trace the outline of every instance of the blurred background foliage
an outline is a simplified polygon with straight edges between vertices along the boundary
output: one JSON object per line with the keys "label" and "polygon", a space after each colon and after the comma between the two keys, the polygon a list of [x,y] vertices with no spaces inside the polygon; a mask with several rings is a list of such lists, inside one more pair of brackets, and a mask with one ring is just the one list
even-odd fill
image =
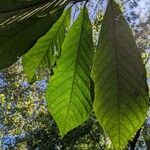
{"label": "blurred background foliage", "polygon": [[[0,149],[5,150],[70,150],[112,150],[111,144],[108,138],[103,131],[103,130],[99,125],[93,114],[91,114],[90,118],[82,125],[67,134],[63,140],[60,137],[58,129],[53,119],[47,110],[46,106],[45,93],[46,88],[47,84],[47,80],[50,74],[48,69],[43,79],[39,80],[32,85],[29,84],[23,72],[22,64],[21,59],[19,61],[10,67],[5,69],[0,72],[0,139]],[[144,8],[140,7],[142,0],[123,0],[118,2],[122,5],[122,9],[127,20],[132,29],[135,38],[137,43],[138,47],[142,54],[144,62],[146,66],[149,86],[150,86],[150,59],[149,61],[150,53],[150,9],[147,10],[146,14],[147,16],[142,17],[141,13]],[[136,150],[150,150],[150,117],[148,117],[143,126],[136,144]],[[98,32],[100,28],[102,17],[103,19],[103,11],[106,5],[103,0],[99,1],[100,7],[99,7],[94,3],[89,3],[89,9],[96,11],[100,8],[101,10],[93,20],[93,29],[94,41],[96,45]],[[78,12],[79,6],[77,5],[74,12]],[[131,147],[130,141],[127,150]],[[146,6],[150,8],[150,3]],[[150,114],[148,111],[148,116],[150,116]],[[91,16],[92,19],[92,13]]]}

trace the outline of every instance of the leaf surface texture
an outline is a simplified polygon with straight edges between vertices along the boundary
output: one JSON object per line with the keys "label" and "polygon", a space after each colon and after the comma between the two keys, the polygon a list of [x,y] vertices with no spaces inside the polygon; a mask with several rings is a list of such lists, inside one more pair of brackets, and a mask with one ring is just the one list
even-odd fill
{"label": "leaf surface texture", "polygon": [[53,67],[54,63],[55,65],[55,60],[58,55],[60,54],[61,48],[63,42],[65,37],[66,29],[68,22],[70,22],[70,9],[66,10],[65,10],[61,17],[58,20],[48,32],[42,37],[38,40],[34,47],[33,46],[25,56],[24,54],[23,60],[23,64],[24,70],[28,78],[31,83],[35,81],[36,77],[36,73],[38,69],[49,68]]}
{"label": "leaf surface texture", "polygon": [[89,19],[87,10],[83,9],[75,22],[69,31],[65,40],[63,44],[61,57],[58,61],[57,67],[54,72],[54,74],[51,78],[47,90],[47,101],[49,110],[53,116],[59,128],[62,137],[69,131],[82,123],[86,120],[90,113],[92,108],[92,103],[90,93],[90,77],[91,69],[93,58],[93,51],[92,34],[91,23]]}
{"label": "leaf surface texture", "polygon": [[146,78],[146,74],[142,60],[139,52],[137,49],[132,33],[117,4],[112,0],[110,0],[103,20],[100,36],[98,47],[95,56],[93,69],[92,73],[92,77],[94,81],[95,85],[95,95],[94,110],[99,121],[110,138],[114,146],[117,150],[121,150],[127,143],[141,126],[144,122],[148,108],[148,96]]}
{"label": "leaf surface texture", "polygon": [[14,24],[23,20],[25,20],[35,15],[36,14],[43,13],[44,15],[49,14],[51,14],[59,10],[60,11],[70,2],[66,0],[50,0],[52,1],[46,0],[33,0],[29,1],[25,0],[17,1],[19,0],[7,0],[5,1],[0,1],[0,30],[3,28],[10,26]]}

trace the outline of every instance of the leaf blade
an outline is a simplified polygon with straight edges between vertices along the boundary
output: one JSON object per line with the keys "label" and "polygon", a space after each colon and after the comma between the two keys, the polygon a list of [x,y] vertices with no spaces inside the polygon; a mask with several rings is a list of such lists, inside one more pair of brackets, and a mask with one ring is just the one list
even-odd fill
{"label": "leaf blade", "polygon": [[[49,110],[54,118],[59,128],[62,137],[69,131],[79,125],[86,120],[89,115],[91,111],[92,105],[90,94],[90,75],[92,63],[93,55],[92,31],[91,26],[90,19],[89,21],[87,10],[82,10],[82,11],[78,18],[71,28],[63,44],[62,53],[61,57],[58,61],[58,64],[53,76],[51,77],[50,82],[47,89],[47,101]],[[88,38],[89,46],[85,45]]]}
{"label": "leaf blade", "polygon": [[[66,20],[70,19],[70,9],[66,10],[65,10],[61,17],[59,19],[47,33],[48,34],[46,34],[38,40],[34,47],[29,50],[29,52],[24,55],[23,60],[23,64],[24,70],[26,74],[28,79],[31,83],[35,81],[36,74],[36,70],[40,68],[40,67],[45,68],[47,67],[52,68],[55,63],[55,59],[60,53],[62,44],[65,37],[66,24],[65,21]],[[55,52],[56,50],[56,54]]]}
{"label": "leaf blade", "polygon": [[[0,32],[0,69],[3,69],[11,65],[16,61],[20,58],[19,57],[26,53],[35,43],[37,40],[39,38],[44,35],[53,24],[58,18],[59,14],[57,14],[53,16],[49,16],[40,18],[36,16],[31,17],[31,18],[21,22],[17,23],[14,25],[10,27],[6,28],[1,31]],[[19,44],[18,42],[19,40]]]}
{"label": "leaf blade", "polygon": [[0,30],[2,30],[4,28],[11,26],[16,23],[27,19],[35,15],[41,13],[45,13],[46,15],[49,11],[49,14],[54,14],[52,13],[57,12],[63,9],[69,2],[70,1],[62,1],[60,0],[59,2],[56,0],[52,1],[44,0],[33,1],[35,0],[31,1],[9,1],[1,2],[0,0]]}
{"label": "leaf blade", "polygon": [[113,1],[109,1],[107,10],[105,14],[102,26],[98,48],[95,55],[94,65],[92,73],[92,77],[95,83],[95,94],[94,110],[97,117],[106,132],[109,136],[114,146],[118,150],[122,150],[128,141],[142,125],[146,116],[148,107],[148,96],[146,79],[146,75],[143,63],[140,54],[137,49],[135,42],[130,29],[128,25],[123,17],[118,5]]}

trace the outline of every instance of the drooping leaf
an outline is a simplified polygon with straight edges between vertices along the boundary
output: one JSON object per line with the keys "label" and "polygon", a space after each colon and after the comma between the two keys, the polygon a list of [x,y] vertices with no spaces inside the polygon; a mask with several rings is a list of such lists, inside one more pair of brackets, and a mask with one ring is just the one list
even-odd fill
{"label": "drooping leaf", "polygon": [[110,0],[108,4],[107,10],[105,14],[100,35],[99,44],[95,56],[94,64],[92,73],[92,77],[95,83],[95,95],[94,110],[97,117],[100,123],[110,138],[114,146],[117,150],[121,150],[127,144],[128,140],[132,138],[136,132],[142,125],[146,116],[147,111],[148,107],[148,96],[146,79],[146,75],[143,63],[139,52],[137,49],[132,33],[117,4],[112,0]]}
{"label": "drooping leaf", "polygon": [[71,28],[65,39],[62,49],[62,53],[58,62],[57,67],[53,75],[50,80],[47,90],[47,94],[46,94],[48,106],[50,112],[54,118],[59,128],[62,137],[69,131],[84,122],[90,114],[92,106],[92,103],[90,95],[90,76],[93,57],[93,53],[92,32],[91,25],[90,21],[88,17],[88,13],[86,9],[83,9],[79,16]]}
{"label": "drooping leaf", "polygon": [[49,68],[53,67],[54,64],[57,56],[60,54],[62,44],[65,38],[66,28],[70,19],[71,9],[67,9],[69,10],[64,10],[64,12],[63,14],[53,26],[49,31],[49,32],[39,39],[33,48],[31,48],[27,54],[23,57],[23,64],[24,70],[28,78],[28,79],[31,83],[35,81],[36,77],[36,73],[38,69]]}
{"label": "drooping leaf", "polygon": [[58,18],[59,15],[60,17],[61,11],[58,15],[58,13],[54,14],[56,15],[43,17],[40,18],[36,16],[33,16],[33,17],[29,19],[18,23],[10,27],[6,28],[1,31],[0,32],[0,69],[2,69],[11,65],[16,61],[20,58],[19,57],[26,53],[35,43],[37,40],[39,38],[45,34],[48,30],[54,23]]}

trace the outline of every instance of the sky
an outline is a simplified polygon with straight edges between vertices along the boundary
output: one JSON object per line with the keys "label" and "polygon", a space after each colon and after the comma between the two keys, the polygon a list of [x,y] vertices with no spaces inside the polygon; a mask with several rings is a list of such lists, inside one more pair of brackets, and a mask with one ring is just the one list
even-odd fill
{"label": "sky", "polygon": [[135,4],[134,3],[134,2],[135,1],[136,1],[138,5],[136,5],[138,6],[132,9],[136,12],[135,13],[139,16],[139,18],[143,23],[147,21],[149,16],[150,16],[150,0],[135,0],[133,1],[134,0],[131,0],[131,2],[126,3],[125,7],[127,12],[131,12],[132,11],[130,7]]}

